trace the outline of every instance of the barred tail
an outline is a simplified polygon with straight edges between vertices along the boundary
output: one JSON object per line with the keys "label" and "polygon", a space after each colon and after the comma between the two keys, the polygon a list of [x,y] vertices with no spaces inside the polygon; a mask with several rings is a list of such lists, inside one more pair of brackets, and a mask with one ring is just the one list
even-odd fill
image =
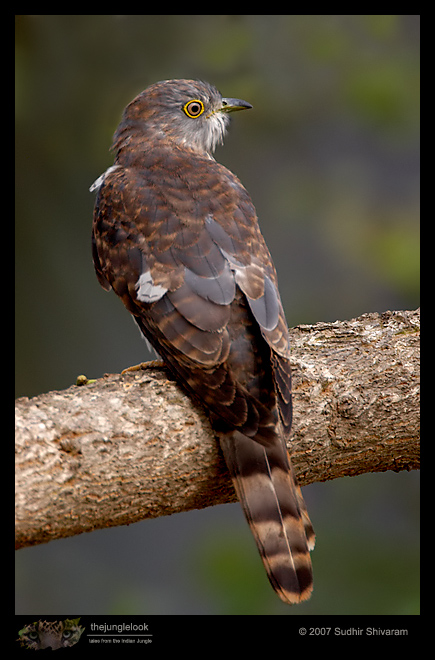
{"label": "barred tail", "polygon": [[255,539],[269,579],[274,589],[283,601],[290,604],[298,603],[310,597],[313,585],[310,551],[314,546],[314,534],[300,489],[297,484],[283,441],[278,436],[275,443],[267,447],[236,431],[220,436],[220,444],[233,481],[234,486]]}

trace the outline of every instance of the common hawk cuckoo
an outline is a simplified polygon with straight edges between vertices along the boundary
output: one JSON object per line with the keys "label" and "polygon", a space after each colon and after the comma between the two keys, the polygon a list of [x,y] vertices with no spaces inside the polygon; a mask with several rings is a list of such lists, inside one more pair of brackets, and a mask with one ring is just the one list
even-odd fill
{"label": "common hawk cuckoo", "polygon": [[261,233],[251,198],[236,176],[212,157],[215,147],[222,142],[229,120],[229,113],[253,107],[242,99],[224,98],[213,85],[194,80],[167,80],[151,85],[127,106],[114,136],[115,163],[91,186],[97,193],[93,224],[93,259],[98,280],[105,290],[113,289],[134,318],[142,333],[168,366],[181,386],[208,411],[236,490],[272,586],[284,602],[296,603],[308,598],[312,590],[312,570],[309,551],[315,546],[313,529],[286,450],[292,416],[288,329],[280,298],[274,265]]}

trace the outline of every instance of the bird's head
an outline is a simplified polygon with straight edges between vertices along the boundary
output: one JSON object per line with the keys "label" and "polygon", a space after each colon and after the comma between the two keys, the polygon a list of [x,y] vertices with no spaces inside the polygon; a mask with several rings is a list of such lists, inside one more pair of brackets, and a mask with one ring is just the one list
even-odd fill
{"label": "bird's head", "polygon": [[233,98],[223,98],[221,94],[214,86],[202,81],[180,79],[182,80],[168,80],[155,83],[142,92],[126,107],[120,124],[114,136],[114,148],[119,151],[135,135],[154,140],[167,140],[172,143],[204,155],[211,155],[218,144],[222,143],[229,121],[229,113],[239,110],[248,109],[253,107],[245,101]]}

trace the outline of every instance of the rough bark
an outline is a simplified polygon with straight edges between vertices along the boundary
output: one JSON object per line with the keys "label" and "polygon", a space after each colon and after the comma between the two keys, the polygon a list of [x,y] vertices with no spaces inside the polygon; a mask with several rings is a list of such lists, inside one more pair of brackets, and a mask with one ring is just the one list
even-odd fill
{"label": "rough bark", "polygon": [[[100,528],[131,523],[147,518],[233,501],[235,497],[224,462],[204,411],[195,407],[163,368],[148,368],[123,374],[112,374],[80,387],[75,385],[63,391],[53,391],[30,399],[21,397],[16,403],[17,512],[16,547],[24,547]],[[301,484],[375,471],[419,469],[419,336],[420,316],[418,310],[365,314],[357,319],[297,327],[290,330],[292,352],[294,401],[294,424],[289,448]]]}

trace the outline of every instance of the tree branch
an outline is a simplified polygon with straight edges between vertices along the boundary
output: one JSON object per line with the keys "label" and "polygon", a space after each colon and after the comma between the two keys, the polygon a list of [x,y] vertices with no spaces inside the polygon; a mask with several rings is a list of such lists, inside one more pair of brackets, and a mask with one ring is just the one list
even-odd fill
{"label": "tree branch", "polygon": [[[24,547],[101,528],[132,523],[143,519],[234,501],[235,496],[224,462],[204,411],[195,407],[162,367],[109,375],[83,387],[73,386],[64,391],[53,391],[31,399],[21,398],[16,401],[17,509],[16,548]],[[290,451],[301,484],[368,472],[419,469],[419,334],[420,318],[418,310],[367,314],[349,321],[299,326],[290,331],[294,397],[294,420]]]}

